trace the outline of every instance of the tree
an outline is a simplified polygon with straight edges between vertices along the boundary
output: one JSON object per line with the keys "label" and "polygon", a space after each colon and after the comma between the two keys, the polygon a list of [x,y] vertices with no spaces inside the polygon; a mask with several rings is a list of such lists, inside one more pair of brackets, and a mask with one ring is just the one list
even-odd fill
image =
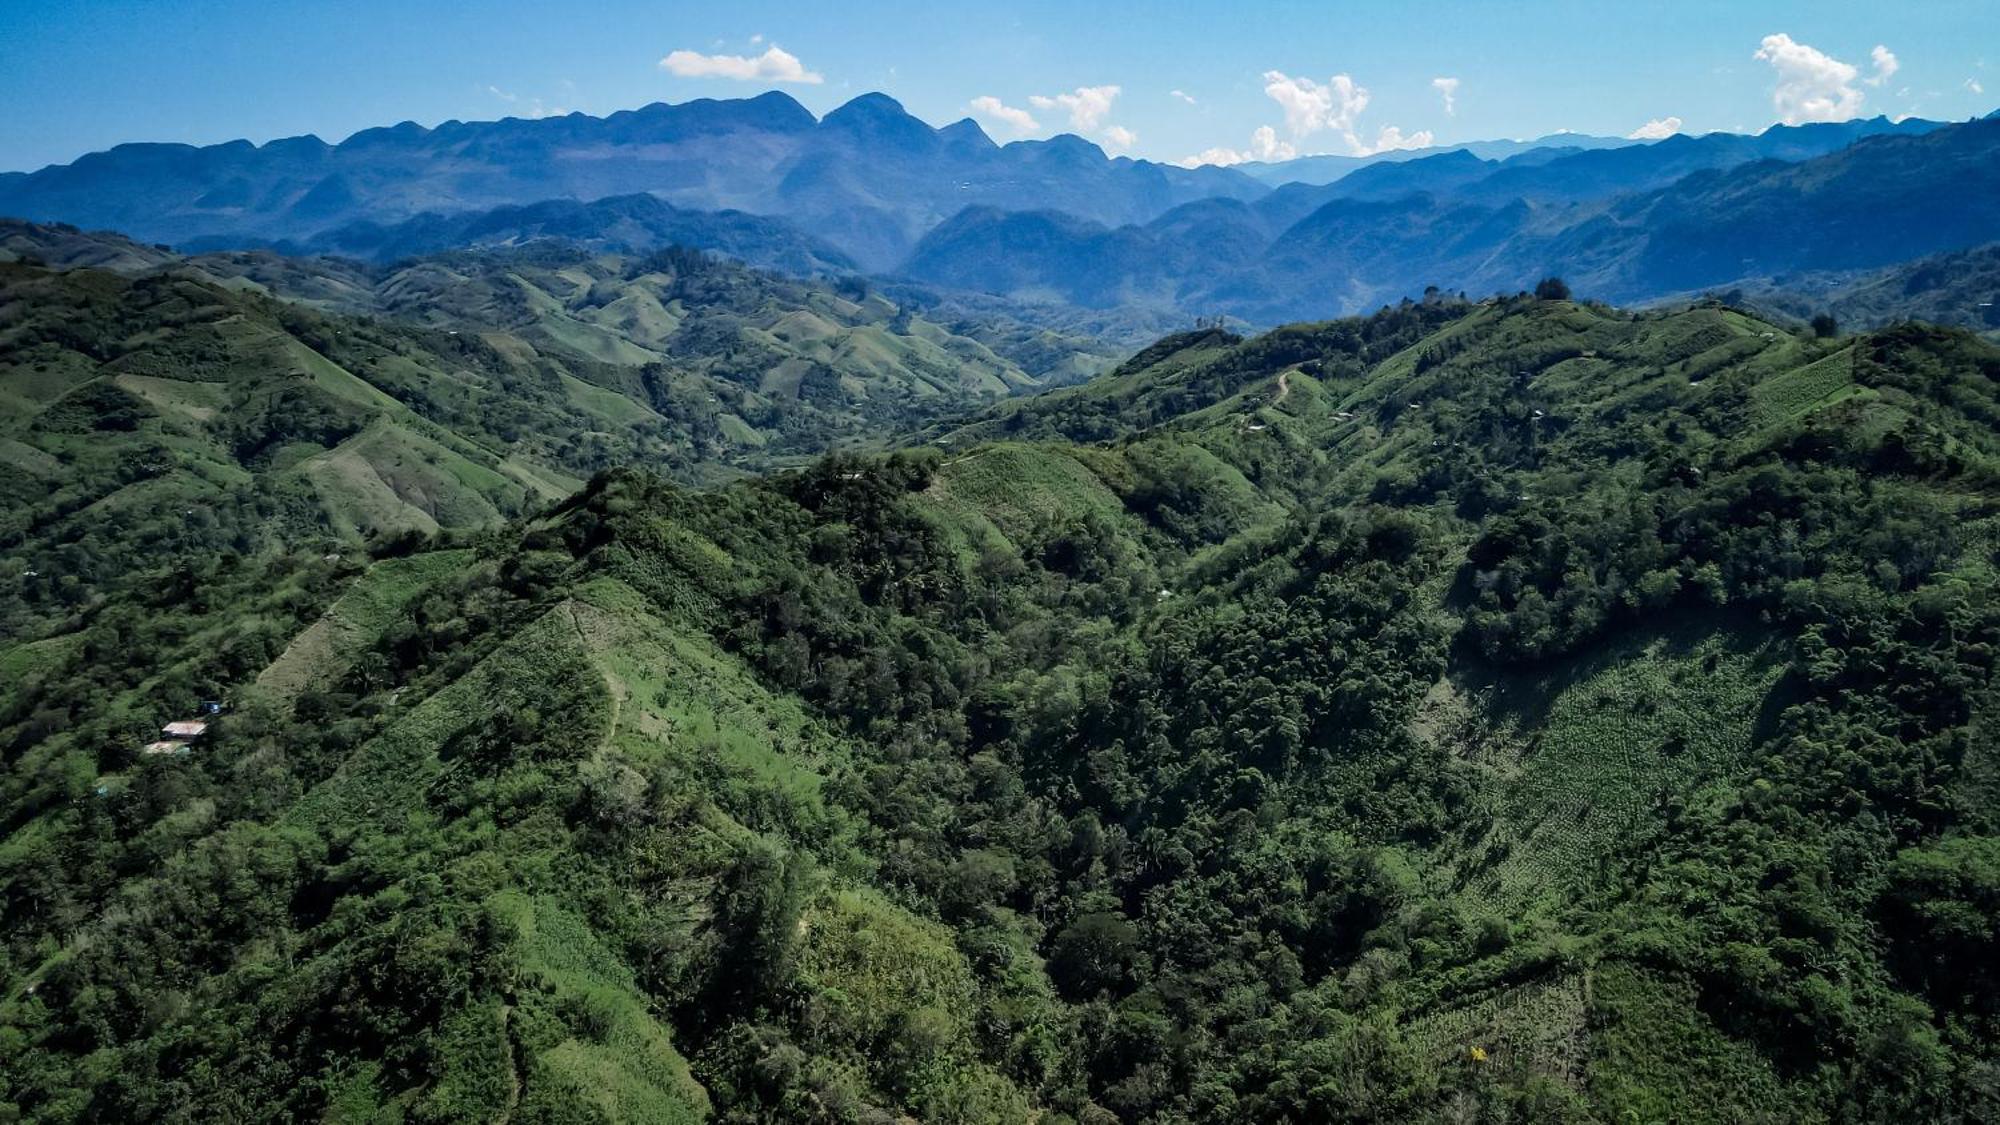
{"label": "tree", "polygon": [[1127,981],[1138,953],[1139,939],[1137,928],[1124,918],[1115,914],[1100,912],[1082,915],[1055,937],[1048,964],[1050,974],[1067,995],[1084,1000],[1105,989],[1120,989]]}
{"label": "tree", "polygon": [[1826,339],[1836,337],[1839,331],[1836,319],[1830,313],[1822,313],[1813,317],[1810,323],[1816,338]]}
{"label": "tree", "polygon": [[1537,298],[1545,300],[1570,300],[1571,292],[1568,286],[1561,278],[1552,276],[1543,279],[1535,286],[1534,294]]}

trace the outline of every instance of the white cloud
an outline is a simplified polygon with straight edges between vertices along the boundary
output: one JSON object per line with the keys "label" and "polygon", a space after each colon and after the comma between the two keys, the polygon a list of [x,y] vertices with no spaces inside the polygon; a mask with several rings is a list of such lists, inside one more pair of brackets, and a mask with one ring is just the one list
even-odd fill
{"label": "white cloud", "polygon": [[1268,161],[1281,161],[1295,158],[1298,154],[1296,147],[1292,143],[1279,141],[1273,128],[1269,125],[1260,127],[1253,132],[1252,159]]}
{"label": "white cloud", "polygon": [[1102,132],[1103,139],[1107,141],[1112,149],[1123,151],[1130,149],[1137,141],[1137,134],[1128,128],[1118,125],[1112,125],[1106,127]]}
{"label": "white cloud", "polygon": [[[1340,136],[1353,155],[1369,155],[1388,151],[1429,147],[1435,143],[1434,134],[1426,129],[1405,135],[1397,125],[1380,126],[1373,142],[1362,140],[1357,120],[1371,101],[1370,92],[1345,74],[1334,75],[1326,84],[1272,70],[1264,73],[1265,93],[1282,108],[1290,138],[1281,142],[1273,125],[1260,126],[1252,135],[1250,147],[1242,150],[1218,146],[1175,162],[1187,168],[1205,164],[1227,165],[1253,161],[1284,161],[1298,157],[1304,138],[1329,130]],[[1433,82],[1451,105],[1457,86],[1457,79],[1440,79]]]}
{"label": "white cloud", "polygon": [[1369,91],[1344,74],[1336,75],[1324,86],[1310,79],[1289,77],[1278,70],[1264,72],[1265,93],[1279,104],[1284,113],[1287,127],[1295,139],[1330,129],[1352,138],[1355,119],[1366,107],[1370,99]]}
{"label": "white cloud", "polygon": [[1780,33],[1766,36],[1753,58],[1770,63],[1778,76],[1772,102],[1781,122],[1792,125],[1810,122],[1838,122],[1852,119],[1860,114],[1865,94],[1853,84],[1858,76],[1857,68]]}
{"label": "white cloud", "polygon": [[749,42],[753,45],[758,45],[763,43],[765,36],[761,33],[756,33],[751,36]]}
{"label": "white cloud", "polygon": [[1291,77],[1275,70],[1264,73],[1265,91],[1282,109],[1293,143],[1289,147],[1296,151],[1297,142],[1317,132],[1332,131],[1343,138],[1352,154],[1364,155],[1404,148],[1425,147],[1433,143],[1433,136],[1428,130],[1405,136],[1397,126],[1383,126],[1372,144],[1359,136],[1358,118],[1370,104],[1371,93],[1344,73],[1333,76],[1324,86],[1309,79]]}
{"label": "white cloud", "polygon": [[1038,109],[1047,110],[1061,109],[1068,113],[1072,126],[1081,130],[1094,130],[1108,116],[1113,102],[1122,91],[1116,84],[1091,87],[1079,87],[1074,92],[1050,96],[1032,95],[1029,102]]}
{"label": "white cloud", "polygon": [[1677,116],[1669,116],[1651,120],[1637,129],[1626,135],[1629,140],[1655,140],[1667,138],[1680,132],[1683,124],[1682,119]]}
{"label": "white cloud", "polygon": [[1225,167],[1241,163],[1248,159],[1247,155],[1236,150],[1221,146],[1205,149],[1199,153],[1171,161],[1174,165],[1185,168],[1194,168],[1206,165]]}
{"label": "white cloud", "polygon": [[1875,73],[1866,80],[1867,84],[1879,87],[1885,84],[1901,68],[1897,56],[1883,45],[1879,44],[1871,49],[1871,58]]}
{"label": "white cloud", "polygon": [[1983,85],[1975,78],[1969,78],[1965,80],[1964,88],[1974,94],[1983,94],[1984,90]]}
{"label": "white cloud", "polygon": [[1460,84],[1460,79],[1456,77],[1437,77],[1432,80],[1431,84],[1433,88],[1439,91],[1442,96],[1444,108],[1447,115],[1455,115],[1455,97]]}
{"label": "white cloud", "polygon": [[1356,155],[1367,155],[1398,150],[1427,148],[1434,144],[1434,134],[1428,130],[1421,130],[1406,136],[1395,125],[1381,127],[1374,143],[1357,150]]}
{"label": "white cloud", "polygon": [[[546,106],[540,97],[533,97],[528,99],[524,112],[527,117],[534,119],[564,115],[572,111],[562,106]],[[518,104],[522,100],[519,95],[505,91],[495,85],[490,84],[485,88],[493,97],[510,104]],[[573,84],[564,79],[563,84],[571,94],[575,93]]]}
{"label": "white cloud", "polygon": [[761,55],[750,57],[718,54],[707,55],[687,50],[675,50],[660,60],[659,66],[677,76],[687,78],[723,78],[742,81],[765,81],[782,83],[819,84],[825,80],[821,74],[806,69],[797,57],[772,43]]}
{"label": "white cloud", "polygon": [[998,98],[988,94],[971,99],[970,108],[976,113],[991,120],[1005,125],[1017,133],[1025,134],[1037,131],[1042,127],[1027,110],[1006,105]]}
{"label": "white cloud", "polygon": [[1171,96],[1189,105],[1194,105],[1198,104],[1197,99],[1191,95],[1179,89],[1174,89],[1170,91]]}
{"label": "white cloud", "polygon": [[1266,125],[1253,131],[1251,146],[1246,150],[1237,150],[1218,146],[1174,162],[1180,166],[1190,168],[1204,165],[1228,166],[1251,161],[1279,162],[1297,158],[1297,147],[1289,141],[1280,141],[1273,127]]}

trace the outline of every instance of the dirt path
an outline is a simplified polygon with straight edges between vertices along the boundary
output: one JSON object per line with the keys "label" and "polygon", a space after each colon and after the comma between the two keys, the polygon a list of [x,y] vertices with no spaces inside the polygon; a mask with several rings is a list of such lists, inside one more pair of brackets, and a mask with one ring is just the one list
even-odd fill
{"label": "dirt path", "polygon": [[1273,405],[1284,402],[1290,391],[1289,376],[1291,371],[1283,371],[1278,377],[1278,393],[1273,401]]}
{"label": "dirt path", "polygon": [[620,724],[622,707],[623,687],[597,658],[595,648],[585,627],[580,608],[572,599],[565,604],[585,657],[598,670],[607,692],[610,708],[609,722],[601,746],[607,749],[612,745]]}

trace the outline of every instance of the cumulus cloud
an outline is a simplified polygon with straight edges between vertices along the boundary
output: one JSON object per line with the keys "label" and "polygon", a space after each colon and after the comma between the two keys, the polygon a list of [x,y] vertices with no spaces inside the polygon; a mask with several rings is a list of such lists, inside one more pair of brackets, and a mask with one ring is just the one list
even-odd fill
{"label": "cumulus cloud", "polygon": [[1041,126],[1027,110],[1006,105],[998,98],[988,94],[971,99],[970,108],[976,113],[992,121],[1003,124],[1017,133],[1026,134],[1039,130]]}
{"label": "cumulus cloud", "polygon": [[1246,159],[1244,154],[1236,150],[1223,146],[1218,146],[1168,162],[1176,166],[1190,169],[1207,165],[1226,167],[1241,163]]}
{"label": "cumulus cloud", "polygon": [[1174,162],[1180,166],[1189,168],[1205,165],[1229,166],[1252,161],[1279,162],[1296,158],[1299,154],[1295,144],[1278,138],[1275,128],[1266,124],[1254,130],[1249,148],[1241,150],[1218,146]]}
{"label": "cumulus cloud", "polygon": [[[1371,102],[1370,92],[1345,73],[1333,76],[1326,84],[1272,70],[1264,73],[1265,93],[1282,109],[1289,138],[1281,141],[1274,126],[1265,125],[1254,131],[1248,149],[1216,147],[1175,162],[1187,168],[1204,164],[1228,165],[1252,161],[1283,161],[1298,157],[1303,140],[1318,133],[1333,132],[1341,138],[1352,155],[1368,155],[1395,150],[1428,147],[1435,143],[1432,131],[1424,130],[1405,135],[1397,125],[1380,126],[1373,142],[1362,139],[1357,120]],[[1441,79],[1433,83],[1451,102],[1457,87],[1456,79]]]}
{"label": "cumulus cloud", "polygon": [[1367,155],[1397,149],[1426,147],[1433,143],[1433,134],[1426,130],[1406,136],[1394,125],[1380,127],[1373,143],[1361,139],[1357,120],[1371,102],[1371,93],[1346,74],[1334,75],[1324,86],[1309,79],[1290,77],[1276,70],[1265,72],[1265,93],[1280,106],[1296,149],[1297,143],[1316,133],[1329,130],[1342,138],[1353,155]]}
{"label": "cumulus cloud", "polygon": [[1287,127],[1295,139],[1330,129],[1349,137],[1353,135],[1354,122],[1370,101],[1370,92],[1345,74],[1336,75],[1324,86],[1310,79],[1291,77],[1272,69],[1264,74],[1265,92],[1283,111]]}
{"label": "cumulus cloud", "polygon": [[1871,58],[1875,73],[1866,80],[1867,84],[1879,87],[1885,84],[1901,68],[1897,56],[1883,45],[1879,44],[1871,49]]}
{"label": "cumulus cloud", "polygon": [[1061,110],[1068,113],[1072,126],[1081,130],[1095,130],[1109,114],[1114,101],[1122,91],[1118,85],[1102,85],[1093,87],[1079,87],[1073,92],[1051,96],[1033,95],[1029,100],[1035,108],[1045,110]]}
{"label": "cumulus cloud", "polygon": [[1421,130],[1405,136],[1398,127],[1391,125],[1381,127],[1373,144],[1363,146],[1357,151],[1357,155],[1368,155],[1399,150],[1428,148],[1434,144],[1434,134],[1428,130]]}
{"label": "cumulus cloud", "polygon": [[1638,140],[1655,140],[1667,138],[1680,132],[1684,121],[1677,116],[1668,116],[1651,120],[1627,135],[1627,139]]}
{"label": "cumulus cloud", "polygon": [[1778,78],[1773,93],[1773,104],[1781,122],[1792,125],[1810,122],[1840,122],[1859,116],[1865,94],[1855,85],[1858,69],[1781,33],[1765,36],[1753,58],[1770,63]]}
{"label": "cumulus cloud", "polygon": [[1456,77],[1438,77],[1433,79],[1431,83],[1432,87],[1440,92],[1447,115],[1455,115],[1455,97],[1460,84],[1460,79]]}
{"label": "cumulus cloud", "polygon": [[1295,158],[1298,154],[1296,147],[1291,143],[1278,140],[1274,127],[1266,125],[1260,127],[1253,132],[1251,151],[1253,159],[1269,161],[1281,161]]}
{"label": "cumulus cloud", "polygon": [[719,54],[710,55],[688,50],[675,50],[660,60],[660,67],[679,77],[690,78],[720,78],[743,81],[764,81],[780,83],[819,84],[825,80],[820,73],[808,70],[797,57],[772,43],[761,55],[751,57]]}
{"label": "cumulus cloud", "polygon": [[1179,89],[1175,89],[1170,91],[1171,96],[1189,105],[1193,105],[1198,104],[1196,98]]}
{"label": "cumulus cloud", "polygon": [[1128,128],[1118,125],[1110,125],[1103,130],[1101,136],[1108,144],[1110,148],[1121,151],[1130,149],[1137,141],[1137,134]]}

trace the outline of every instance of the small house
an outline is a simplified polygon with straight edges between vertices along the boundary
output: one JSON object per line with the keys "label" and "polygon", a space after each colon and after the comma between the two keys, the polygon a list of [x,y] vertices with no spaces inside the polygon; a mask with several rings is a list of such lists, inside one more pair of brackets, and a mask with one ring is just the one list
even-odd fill
{"label": "small house", "polygon": [[162,755],[178,753],[186,750],[188,745],[184,742],[173,740],[162,740],[149,743],[142,747],[142,753],[149,755]]}
{"label": "small house", "polygon": [[162,729],[162,733],[170,738],[188,740],[200,738],[206,733],[208,723],[200,721],[187,720],[167,723]]}

